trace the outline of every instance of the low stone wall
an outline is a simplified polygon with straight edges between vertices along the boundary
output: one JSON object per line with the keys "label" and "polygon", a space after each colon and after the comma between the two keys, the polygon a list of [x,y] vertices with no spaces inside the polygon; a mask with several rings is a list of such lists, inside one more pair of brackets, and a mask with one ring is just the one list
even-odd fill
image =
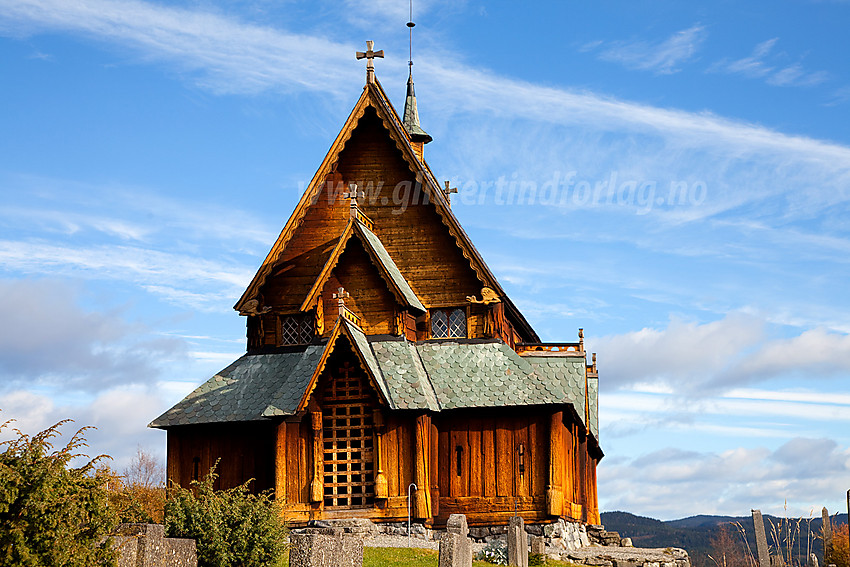
{"label": "low stone wall", "polygon": [[197,567],[197,557],[195,540],[191,539],[165,538],[164,526],[159,524],[120,524],[112,538],[114,547],[118,552],[118,567]]}
{"label": "low stone wall", "polygon": [[[526,524],[523,529],[530,536],[528,542],[538,548],[536,552],[545,553],[548,557],[594,567],[690,567],[690,560],[687,551],[676,548],[652,549],[634,548],[630,538],[624,538],[617,532],[609,532],[600,525],[587,525],[561,519],[547,524]],[[408,526],[406,522],[374,523],[367,519],[345,519],[311,522],[313,528],[331,528],[370,539],[378,535],[401,536],[408,537]],[[479,550],[484,544],[496,541],[507,543],[508,525],[493,526],[473,526],[464,531]],[[420,523],[411,523],[411,538],[432,542],[441,540],[447,530],[429,528]],[[293,529],[291,533],[296,534],[303,530]]]}

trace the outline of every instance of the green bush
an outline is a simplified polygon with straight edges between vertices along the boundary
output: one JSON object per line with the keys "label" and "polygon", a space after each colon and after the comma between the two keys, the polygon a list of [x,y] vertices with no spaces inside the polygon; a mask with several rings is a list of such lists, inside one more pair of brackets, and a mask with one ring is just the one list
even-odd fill
{"label": "green bush", "polygon": [[[95,473],[95,466],[104,456],[98,457],[77,468],[69,466],[72,460],[81,456],[75,452],[85,445],[84,433],[87,428],[80,429],[62,449],[54,450],[51,442],[58,434],[63,421],[31,437],[16,430],[16,438],[0,443],[0,566],[33,567],[68,567],[111,566],[115,564],[115,553],[105,541],[118,519],[108,505],[105,479]],[[0,430],[8,426],[7,422],[0,426]]]}
{"label": "green bush", "polygon": [[216,464],[201,481],[193,481],[191,489],[181,487],[172,482],[165,506],[165,524],[167,537],[191,538],[196,540],[199,567],[258,567],[276,564],[283,553],[286,530],[278,510],[267,492],[256,495],[250,493],[248,486],[251,481],[229,490],[214,490]]}

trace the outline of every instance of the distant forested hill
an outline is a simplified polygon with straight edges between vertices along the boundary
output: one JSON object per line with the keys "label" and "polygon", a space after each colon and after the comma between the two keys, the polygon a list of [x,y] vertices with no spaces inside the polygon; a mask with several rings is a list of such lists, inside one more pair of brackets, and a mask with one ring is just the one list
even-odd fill
{"label": "distant forested hill", "polygon": [[[712,540],[716,538],[722,526],[731,524],[737,537],[735,541],[743,547],[743,543],[738,526],[742,527],[747,536],[751,548],[755,554],[752,516],[741,517],[700,515],[671,521],[661,521],[624,512],[602,512],[601,520],[606,530],[619,532],[622,537],[630,537],[636,547],[658,548],[671,547],[679,547],[688,550],[695,567],[714,567],[714,563],[707,557],[712,551]],[[795,535],[793,553],[795,557],[805,558],[807,547],[807,527],[811,534],[813,552],[822,558],[822,542],[817,538],[821,531],[821,516],[789,520]],[[771,526],[785,525],[785,519],[764,515],[768,540],[772,543]],[[847,514],[837,515],[837,523],[847,523]],[[802,564],[806,563],[804,558]]]}

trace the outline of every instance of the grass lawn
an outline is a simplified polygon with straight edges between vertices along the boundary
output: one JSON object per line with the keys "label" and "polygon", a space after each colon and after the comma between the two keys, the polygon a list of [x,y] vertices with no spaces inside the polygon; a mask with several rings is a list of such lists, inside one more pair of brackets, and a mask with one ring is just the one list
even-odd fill
{"label": "grass lawn", "polygon": [[[364,547],[363,567],[436,567],[438,563],[438,552],[433,550],[416,548],[386,548]],[[545,565],[553,567],[577,567],[570,563],[548,560]],[[491,567],[495,564],[482,561],[473,561],[473,567]],[[284,558],[279,567],[288,567],[288,559]]]}

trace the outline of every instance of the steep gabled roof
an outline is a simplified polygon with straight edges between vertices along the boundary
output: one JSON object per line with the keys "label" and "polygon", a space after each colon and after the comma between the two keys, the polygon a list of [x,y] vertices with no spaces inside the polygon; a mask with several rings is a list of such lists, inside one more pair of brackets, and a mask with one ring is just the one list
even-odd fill
{"label": "steep gabled roof", "polygon": [[360,97],[280,234],[278,238],[251,282],[234,308],[242,312],[248,301],[255,297],[279,260],[303,218],[322,190],[327,175],[333,171],[341,153],[368,108],[374,108],[411,171],[419,182],[461,251],[483,285],[492,288],[504,302],[508,311],[530,341],[539,341],[539,337],[508,297],[464,230],[452,212],[447,199],[434,175],[426,163],[415,152],[401,119],[392,105],[379,82],[366,84]]}
{"label": "steep gabled roof", "polygon": [[377,392],[382,403],[391,407],[391,398],[387,385],[383,379],[378,363],[362,331],[356,326],[342,317],[339,317],[330,336],[320,359],[306,388],[303,393],[295,410],[300,411],[305,409],[331,354],[333,353],[340,338],[344,336],[348,341],[356,355],[362,368],[366,373],[373,388]]}
{"label": "steep gabled roof", "polygon": [[352,236],[357,236],[390,290],[399,302],[412,308],[420,313],[424,313],[426,309],[413,291],[382,243],[379,238],[356,218],[352,218],[346,226],[335,247],[312,286],[301,306],[301,311],[307,310],[313,303],[332,273],[342,254],[346,248]]}

